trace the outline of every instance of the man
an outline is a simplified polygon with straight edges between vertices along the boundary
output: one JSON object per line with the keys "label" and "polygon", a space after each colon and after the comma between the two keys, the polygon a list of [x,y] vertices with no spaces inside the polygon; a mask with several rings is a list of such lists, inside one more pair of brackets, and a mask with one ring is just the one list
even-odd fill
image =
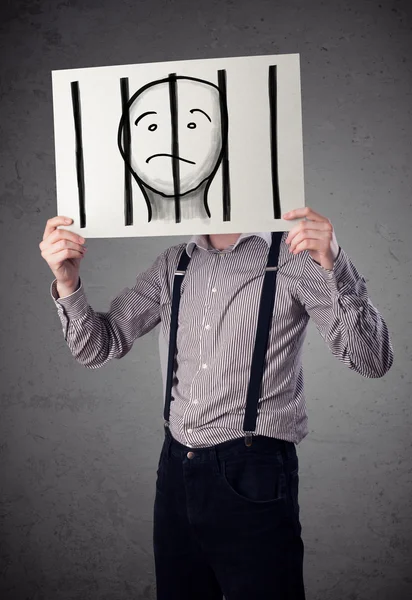
{"label": "man", "polygon": [[165,389],[165,438],[158,467],[154,516],[154,546],[158,600],[238,600],[304,600],[303,553],[298,498],[298,443],[308,434],[301,361],[302,345],[310,316],[333,354],[351,369],[366,377],[382,377],[393,364],[393,351],[386,324],[369,299],[365,281],[338,243],[331,222],[308,207],[284,215],[285,220],[305,217],[287,234],[242,234],[197,236],[162,253],[149,270],[137,276],[135,285],[122,291],[112,302],[108,313],[97,313],[88,305],[79,275],[84,239],[56,226],[71,222],[58,217],[48,220],[40,249],[56,278],[50,288],[73,356],[87,368],[99,368],[112,358],[120,358],[130,350],[135,340],[162,322],[161,341],[170,340]]}

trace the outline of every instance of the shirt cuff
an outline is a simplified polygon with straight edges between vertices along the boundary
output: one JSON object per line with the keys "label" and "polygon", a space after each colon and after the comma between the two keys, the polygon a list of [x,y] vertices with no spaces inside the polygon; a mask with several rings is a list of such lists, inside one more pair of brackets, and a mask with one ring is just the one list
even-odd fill
{"label": "shirt cuff", "polygon": [[88,304],[82,283],[81,278],[79,278],[79,286],[73,293],[63,298],[60,298],[57,291],[57,278],[52,282],[50,288],[50,293],[59,313],[63,312],[69,319],[77,319],[83,317],[87,311]]}
{"label": "shirt cuff", "polygon": [[312,259],[314,265],[322,275],[332,293],[335,295],[341,295],[346,293],[354,287],[358,281],[360,277],[356,270],[351,263],[348,256],[342,248],[339,248],[339,252],[332,269],[325,269],[318,263]]}

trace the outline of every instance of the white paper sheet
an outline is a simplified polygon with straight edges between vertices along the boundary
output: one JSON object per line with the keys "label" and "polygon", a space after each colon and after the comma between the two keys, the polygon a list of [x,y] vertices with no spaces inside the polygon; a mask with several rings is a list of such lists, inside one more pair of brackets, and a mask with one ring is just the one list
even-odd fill
{"label": "white paper sheet", "polygon": [[210,59],[62,70],[52,72],[57,186],[57,214],[73,217],[75,223],[67,228],[88,238],[177,235],[289,230],[297,223],[283,220],[280,216],[291,209],[305,206],[299,54],[280,55]]}

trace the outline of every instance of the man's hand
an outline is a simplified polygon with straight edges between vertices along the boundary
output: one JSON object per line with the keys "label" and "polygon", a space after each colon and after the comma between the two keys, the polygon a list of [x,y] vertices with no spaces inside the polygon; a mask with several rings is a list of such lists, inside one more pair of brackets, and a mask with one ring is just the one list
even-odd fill
{"label": "man's hand", "polygon": [[71,218],[61,216],[57,216],[47,220],[42,240],[39,244],[41,255],[47,263],[52,271],[57,281],[57,292],[61,298],[71,294],[76,290],[79,282],[79,277],[80,261],[85,255],[87,249],[84,245],[85,239],[70,231],[56,228],[61,225],[68,225],[72,222]]}
{"label": "man's hand", "polygon": [[302,221],[291,230],[287,236],[286,243],[290,245],[290,252],[297,254],[305,250],[309,252],[310,256],[324,268],[331,270],[339,253],[339,246],[337,242],[333,227],[329,219],[317,213],[308,207],[293,210],[283,215],[283,219],[290,220],[305,217],[305,220]]}

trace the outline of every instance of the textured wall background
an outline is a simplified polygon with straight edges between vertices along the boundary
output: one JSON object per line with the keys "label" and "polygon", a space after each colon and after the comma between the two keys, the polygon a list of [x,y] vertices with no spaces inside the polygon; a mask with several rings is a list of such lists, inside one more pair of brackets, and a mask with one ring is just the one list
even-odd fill
{"label": "textured wall background", "polygon": [[[367,280],[371,299],[383,314],[392,333],[396,362],[385,378],[376,380],[361,379],[332,357],[312,324],[308,335],[305,361],[310,433],[298,448],[301,475],[300,504],[306,554],[305,571],[308,600],[406,600],[412,598],[411,335],[411,5],[407,0],[311,0],[196,1],[192,0],[26,0],[1,2],[0,242],[1,246],[1,454],[1,597],[7,600],[155,599],[151,535],[155,472],[162,439],[162,398],[156,330],[141,340],[125,358],[94,372],[77,365],[67,348],[49,291],[52,275],[38,249],[47,218],[56,215],[51,85],[50,70],[149,61],[296,52],[301,53],[307,203],[333,220],[339,241]],[[149,266],[162,249],[180,239],[91,240],[81,273],[90,304],[97,310],[107,310],[111,297],[133,283],[136,274]]]}

